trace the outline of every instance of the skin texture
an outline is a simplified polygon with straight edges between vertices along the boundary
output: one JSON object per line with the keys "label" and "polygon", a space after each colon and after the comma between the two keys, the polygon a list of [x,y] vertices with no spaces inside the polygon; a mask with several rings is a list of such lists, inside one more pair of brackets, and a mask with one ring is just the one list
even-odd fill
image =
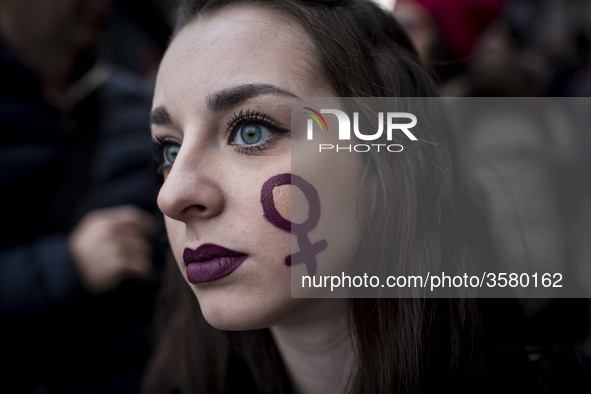
{"label": "skin texture", "polygon": [[[158,197],[158,205],[163,213],[173,254],[185,279],[186,275],[182,254],[185,248],[195,249],[204,244],[211,243],[248,255],[248,259],[230,275],[213,282],[190,285],[200,304],[205,319],[214,327],[225,330],[242,330],[270,327],[290,373],[296,392],[342,391],[352,368],[352,350],[346,322],[345,299],[291,299],[291,272],[308,275],[306,264],[287,266],[284,259],[299,250],[297,237],[276,226],[266,218],[261,200],[261,191],[264,183],[276,175],[292,173],[292,145],[305,143],[305,127],[275,135],[263,149],[245,152],[236,144],[241,142],[227,128],[240,113],[262,113],[285,130],[291,128],[291,104],[293,97],[327,97],[335,95],[318,76],[317,69],[309,55],[313,50],[307,46],[310,41],[286,16],[252,6],[235,6],[202,17],[183,28],[172,42],[160,66],[153,103],[152,132],[154,138],[164,142],[164,152],[170,147],[180,147],[172,166],[164,167],[164,182]],[[318,191],[321,210],[319,222],[307,235],[312,244],[326,239],[328,247],[317,255],[317,274],[327,274],[350,262],[358,247],[360,234],[357,212],[357,197],[364,164],[358,155],[315,154],[294,172]],[[297,186],[283,185],[273,188],[273,201],[278,214],[294,223],[304,223],[308,217],[308,199]],[[243,101],[235,101],[218,111],[211,111],[211,97],[250,85],[274,86]],[[317,141],[331,143],[336,136],[324,133]],[[311,154],[317,151],[316,141],[308,147]]]}

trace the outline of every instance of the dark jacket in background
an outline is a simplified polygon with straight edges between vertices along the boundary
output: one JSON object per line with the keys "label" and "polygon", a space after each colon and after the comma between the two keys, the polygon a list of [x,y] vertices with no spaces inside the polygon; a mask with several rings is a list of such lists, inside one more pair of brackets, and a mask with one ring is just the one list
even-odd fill
{"label": "dark jacket in background", "polygon": [[0,357],[2,361],[2,391],[11,392],[133,392],[138,390],[142,370],[149,354],[151,315],[158,280],[148,283],[129,281],[113,291],[100,296],[90,295],[84,291],[66,245],[66,237],[83,215],[93,209],[132,203],[151,212],[156,212],[157,183],[152,170],[148,116],[151,103],[151,89],[133,75],[117,69],[97,67],[91,60],[81,65],[80,76],[92,75],[85,95],[65,114],[46,102],[39,79],[11,55],[4,47],[0,46],[0,204],[2,232],[0,239]]}

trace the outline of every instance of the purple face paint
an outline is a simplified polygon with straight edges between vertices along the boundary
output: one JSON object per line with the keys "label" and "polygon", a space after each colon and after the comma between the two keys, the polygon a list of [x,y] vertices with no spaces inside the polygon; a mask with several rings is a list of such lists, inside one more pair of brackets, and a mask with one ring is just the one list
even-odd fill
{"label": "purple face paint", "polygon": [[[305,263],[309,274],[315,275],[317,262],[316,261],[316,255],[327,247],[327,240],[322,240],[312,244],[307,234],[315,228],[318,223],[320,216],[320,205],[318,193],[314,187],[302,178],[296,175],[286,173],[276,175],[267,180],[263,185],[261,192],[261,202],[263,209],[265,218],[273,225],[287,232],[292,232],[297,236],[297,240],[300,251],[285,258],[285,263],[290,266]],[[285,185],[293,185],[298,187],[304,194],[307,200],[309,207],[309,214],[308,218],[305,222],[300,224],[294,223],[282,217],[276,209],[273,194],[273,188]]]}

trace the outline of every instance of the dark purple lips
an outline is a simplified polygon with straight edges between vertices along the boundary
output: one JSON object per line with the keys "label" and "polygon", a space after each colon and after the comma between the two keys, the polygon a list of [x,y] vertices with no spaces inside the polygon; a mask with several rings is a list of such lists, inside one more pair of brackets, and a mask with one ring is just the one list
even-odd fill
{"label": "dark purple lips", "polygon": [[248,257],[248,255],[238,252],[213,244],[203,244],[195,250],[189,248],[185,248],[183,254],[183,259],[186,265],[186,271],[189,282],[195,284],[214,281],[229,275],[241,265]]}

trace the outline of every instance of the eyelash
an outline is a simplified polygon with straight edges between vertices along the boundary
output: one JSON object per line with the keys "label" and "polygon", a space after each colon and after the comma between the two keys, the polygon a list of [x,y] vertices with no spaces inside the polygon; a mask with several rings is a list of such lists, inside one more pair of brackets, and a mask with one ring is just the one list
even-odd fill
{"label": "eyelash", "polygon": [[249,154],[265,150],[276,138],[276,134],[287,134],[289,130],[282,127],[267,116],[267,115],[254,111],[247,110],[246,113],[241,109],[237,115],[236,112],[227,123],[228,127],[228,133],[227,140],[230,141],[236,137],[236,135],[242,126],[249,124],[256,124],[268,128],[274,135],[262,142],[255,145],[248,146],[234,145],[237,152],[243,154]]}
{"label": "eyelash", "polygon": [[[251,146],[233,145],[234,149],[241,154],[250,154],[263,151],[269,147],[274,142],[277,134],[287,134],[290,130],[282,127],[267,116],[258,112],[249,110],[245,111],[241,110],[237,113],[234,113],[232,117],[227,123],[228,130],[227,133],[227,141],[232,141],[241,127],[247,124],[256,124],[268,128],[274,135],[260,143]],[[156,171],[161,177],[166,170],[170,168],[173,164],[168,164],[164,159],[164,149],[171,145],[181,145],[178,141],[174,139],[159,136],[155,136],[152,142],[154,159],[157,165]]]}

